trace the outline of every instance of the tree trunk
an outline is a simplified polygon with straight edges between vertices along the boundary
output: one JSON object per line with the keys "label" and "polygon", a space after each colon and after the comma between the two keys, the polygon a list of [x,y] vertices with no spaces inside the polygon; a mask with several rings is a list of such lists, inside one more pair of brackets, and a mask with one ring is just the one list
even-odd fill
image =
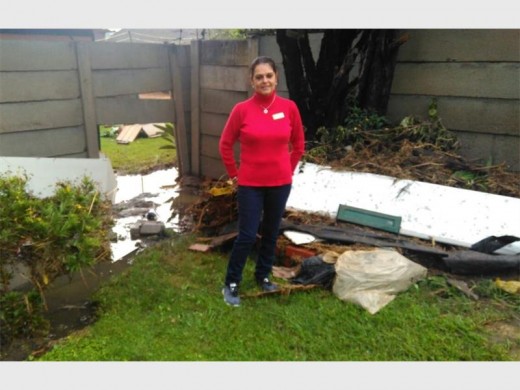
{"label": "tree trunk", "polygon": [[[398,49],[405,39],[397,39],[399,30],[357,30],[353,29],[333,30],[324,30],[318,60],[314,61],[307,34],[313,30],[294,30],[278,29],[275,34],[282,56],[289,96],[298,105],[306,131],[306,139],[314,140],[317,129],[322,126],[333,128],[343,124],[348,115],[352,102],[357,102],[360,107],[384,115],[387,108]],[[352,74],[353,68],[359,61],[359,73]]]}
{"label": "tree trunk", "polygon": [[375,112],[380,115],[386,114],[392,84],[399,46],[407,40],[406,36],[399,38],[399,30],[365,30],[358,44],[360,53],[362,53],[360,61],[360,76],[358,90],[357,101],[360,107]]}

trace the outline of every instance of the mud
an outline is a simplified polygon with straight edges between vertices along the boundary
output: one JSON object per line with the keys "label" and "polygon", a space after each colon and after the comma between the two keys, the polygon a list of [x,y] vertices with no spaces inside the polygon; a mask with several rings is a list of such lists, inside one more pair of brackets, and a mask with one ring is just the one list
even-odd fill
{"label": "mud", "polygon": [[50,323],[50,331],[46,338],[32,339],[18,339],[13,341],[6,350],[1,353],[1,361],[25,361],[31,356],[39,356],[48,350],[58,340],[93,323],[96,319],[96,302],[92,300],[92,295],[102,284],[113,276],[121,273],[130,266],[130,258],[125,258],[116,262],[102,263],[90,270],[68,276],[62,276],[53,281],[44,294],[48,310],[44,315]]}

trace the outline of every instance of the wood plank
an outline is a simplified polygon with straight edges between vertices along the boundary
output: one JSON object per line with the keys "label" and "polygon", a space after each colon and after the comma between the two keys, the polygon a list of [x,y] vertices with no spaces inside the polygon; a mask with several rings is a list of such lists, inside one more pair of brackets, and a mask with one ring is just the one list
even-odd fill
{"label": "wood plank", "polygon": [[201,89],[200,104],[200,109],[205,112],[230,115],[229,114],[236,103],[247,98],[247,92],[227,91],[223,91],[208,89]]}
{"label": "wood plank", "polygon": [[152,92],[167,91],[171,86],[171,81],[169,72],[169,68],[165,67],[161,68],[134,69],[112,70],[98,70],[93,73],[93,90],[96,97],[101,97]]}
{"label": "wood plank", "polygon": [[406,31],[409,36],[409,40],[399,48],[398,62],[412,61],[417,62],[444,62],[448,61],[465,62],[520,62],[520,30],[510,29],[411,29]]}
{"label": "wood plank", "polygon": [[15,40],[0,40],[0,71],[32,71],[55,70],[73,70],[77,68],[75,48],[74,42],[59,42],[37,41]]}
{"label": "wood plank", "polygon": [[14,133],[0,134],[0,156],[26,157],[52,157],[82,153],[86,153],[86,144],[83,126],[76,127],[31,131],[17,132]]}
{"label": "wood plank", "polygon": [[[439,96],[437,100],[438,113],[443,123],[448,129],[466,131],[476,133],[488,133],[519,136],[520,108],[517,100],[495,99],[483,99]],[[413,115],[424,120],[428,118],[428,107],[431,102],[431,96],[401,95],[393,94],[390,98],[388,107],[387,116],[393,123],[398,123],[406,116]]]}
{"label": "wood plank", "polygon": [[236,91],[247,91],[251,89],[248,74],[247,67],[230,67],[207,65],[201,65],[200,72],[200,80],[201,88]]}
{"label": "wood plank", "polygon": [[91,45],[83,42],[78,42],[77,45],[78,69],[80,84],[84,122],[88,158],[98,158],[100,146],[98,139],[97,116],[93,92],[93,85],[91,65]]}
{"label": "wood plank", "polygon": [[421,63],[417,64],[401,63],[396,68],[391,93],[396,94],[405,94],[472,97],[489,98],[520,99],[519,76],[520,64],[502,63],[466,63],[462,64],[454,63]]}
{"label": "wood plank", "polygon": [[161,67],[168,62],[168,47],[165,45],[142,43],[125,43],[125,44],[109,42],[91,42],[92,52],[92,69],[124,69]]}
{"label": "wood plank", "polygon": [[161,123],[168,122],[175,123],[175,114],[172,108],[170,100],[144,100],[135,98],[121,97],[105,97],[95,99],[98,124],[123,124],[146,123]]}
{"label": "wood plank", "polygon": [[141,124],[132,124],[134,125],[129,125],[123,126],[121,130],[116,139],[116,142],[120,144],[127,144],[135,140],[135,139],[139,134],[141,131],[143,125]]}
{"label": "wood plank", "polygon": [[80,99],[73,99],[71,100],[47,101],[37,102],[0,104],[0,133],[18,132],[20,131],[78,126],[83,124],[83,117]]}
{"label": "wood plank", "polygon": [[76,71],[50,71],[34,72],[30,71],[28,72],[0,72],[0,103],[33,101],[44,100],[53,100],[78,98],[80,94],[79,87],[78,75]]}

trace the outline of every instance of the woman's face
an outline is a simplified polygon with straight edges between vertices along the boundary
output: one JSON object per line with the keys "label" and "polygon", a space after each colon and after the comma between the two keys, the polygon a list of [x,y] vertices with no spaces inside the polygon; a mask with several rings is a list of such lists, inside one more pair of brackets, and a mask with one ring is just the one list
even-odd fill
{"label": "woman's face", "polygon": [[262,63],[256,66],[251,80],[254,91],[262,95],[269,95],[274,92],[277,84],[277,75],[269,64]]}

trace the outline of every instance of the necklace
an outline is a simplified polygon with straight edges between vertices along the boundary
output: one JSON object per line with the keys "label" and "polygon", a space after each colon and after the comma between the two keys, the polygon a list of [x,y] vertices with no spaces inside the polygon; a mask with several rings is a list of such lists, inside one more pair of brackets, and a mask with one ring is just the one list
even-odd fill
{"label": "necklace", "polygon": [[266,114],[267,114],[269,109],[272,105],[274,102],[276,98],[276,96],[274,96],[272,102],[266,107],[263,106],[259,104],[263,109],[263,113]]}

